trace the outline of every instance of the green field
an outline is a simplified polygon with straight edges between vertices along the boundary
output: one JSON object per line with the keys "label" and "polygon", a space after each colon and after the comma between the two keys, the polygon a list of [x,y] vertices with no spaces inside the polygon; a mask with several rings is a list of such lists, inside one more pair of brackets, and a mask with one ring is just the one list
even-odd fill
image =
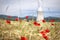
{"label": "green field", "polygon": [[34,20],[30,20],[28,23],[26,20],[23,20],[19,21],[21,20],[17,21],[11,21],[11,24],[7,24],[6,21],[7,20],[0,19],[0,40],[21,40],[21,36],[25,37],[29,40],[47,40],[47,39],[43,38],[42,34],[40,32],[45,30],[48,29],[51,31],[48,33],[46,33],[47,38],[48,36],[48,40],[56,40],[60,40],[60,22],[44,22],[46,23],[40,22],[36,22],[40,24],[39,26],[37,25],[38,26],[34,25]]}

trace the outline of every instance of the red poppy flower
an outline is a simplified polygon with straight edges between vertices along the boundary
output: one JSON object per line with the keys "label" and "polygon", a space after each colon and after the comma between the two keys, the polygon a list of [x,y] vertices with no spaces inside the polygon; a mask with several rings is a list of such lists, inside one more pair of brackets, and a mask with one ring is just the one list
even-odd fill
{"label": "red poppy flower", "polygon": [[55,20],[53,19],[51,20],[49,21],[51,22],[55,22]]}
{"label": "red poppy flower", "polygon": [[11,18],[11,16],[6,16],[9,18]]}
{"label": "red poppy flower", "polygon": [[20,20],[18,19],[20,18],[15,18],[16,21]]}
{"label": "red poppy flower", "polygon": [[45,35],[45,31],[43,31],[39,32],[43,35]]}
{"label": "red poppy flower", "polygon": [[[47,34],[45,33],[50,31],[47,30],[39,32],[41,33],[44,39],[48,40],[48,36],[45,35]],[[45,31],[46,31],[46,32],[45,32]]]}
{"label": "red poppy flower", "polygon": [[43,34],[43,38],[47,40],[48,40],[48,36],[44,35]]}
{"label": "red poppy flower", "polygon": [[42,35],[46,35],[45,34],[50,32],[50,30],[48,29],[45,30],[40,32]]}
{"label": "red poppy flower", "polygon": [[46,29],[45,32],[48,33],[51,31],[48,29]]}
{"label": "red poppy flower", "polygon": [[35,27],[36,26],[40,26],[40,24],[36,22],[34,22]]}
{"label": "red poppy flower", "polygon": [[37,26],[37,22],[34,22],[34,25]]}
{"label": "red poppy flower", "polygon": [[47,21],[43,20],[41,21],[44,23]]}
{"label": "red poppy flower", "polygon": [[6,20],[7,25],[8,24],[11,24],[11,21],[10,20]]}
{"label": "red poppy flower", "polygon": [[26,18],[27,20],[29,16],[26,16]]}
{"label": "red poppy flower", "polygon": [[55,26],[54,25],[53,22],[51,25]]}
{"label": "red poppy flower", "polygon": [[25,37],[21,37],[21,40],[29,40]]}
{"label": "red poppy flower", "polygon": [[34,25],[37,25],[37,22],[34,22]]}
{"label": "red poppy flower", "polygon": [[37,25],[38,26],[40,26],[39,22]]}

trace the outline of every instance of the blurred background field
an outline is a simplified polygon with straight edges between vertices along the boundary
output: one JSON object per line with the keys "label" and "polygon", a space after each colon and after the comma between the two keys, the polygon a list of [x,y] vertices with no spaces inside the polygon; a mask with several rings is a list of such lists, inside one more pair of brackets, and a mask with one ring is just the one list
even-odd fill
{"label": "blurred background field", "polygon": [[[0,40],[25,40],[29,39],[27,40],[47,40],[47,39],[44,38],[40,32],[45,30],[48,29],[50,30],[50,32],[46,34],[48,38],[48,40],[55,40],[60,40],[60,22],[54,22],[56,21],[52,22],[36,22],[40,24],[38,25],[34,25],[35,20],[32,19],[32,20],[27,21],[28,19],[21,20],[21,19],[18,21],[11,21],[13,20],[9,21],[12,22],[10,24],[6,23],[6,19],[0,19]],[[24,37],[26,37],[26,39],[22,39],[21,39],[22,35]],[[49,21],[50,21],[50,20],[49,19]]]}
{"label": "blurred background field", "polygon": [[[15,21],[15,18],[18,18],[18,16],[11,16],[11,18],[8,18],[9,15],[0,15],[0,19],[9,20]],[[57,22],[60,22],[60,17],[54,17],[50,16],[48,17],[44,17],[44,19],[48,22],[50,21],[48,20],[54,19],[56,23]],[[35,22],[37,17],[35,16],[27,16],[30,18],[27,19],[28,21],[33,19]],[[26,17],[19,17],[19,19],[23,19],[22,20],[26,19]]]}

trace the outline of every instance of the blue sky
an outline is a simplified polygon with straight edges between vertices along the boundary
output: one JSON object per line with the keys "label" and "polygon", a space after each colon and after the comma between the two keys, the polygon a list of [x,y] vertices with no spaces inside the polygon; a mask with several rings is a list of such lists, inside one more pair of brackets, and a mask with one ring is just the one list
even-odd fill
{"label": "blue sky", "polygon": [[[23,17],[28,15],[31,16],[29,15],[33,16],[37,16],[38,7],[41,6],[44,12],[44,17],[50,17],[48,16],[56,17],[60,17],[60,0],[0,0],[0,14],[8,15],[17,16]],[[39,5],[38,3],[39,1]]]}

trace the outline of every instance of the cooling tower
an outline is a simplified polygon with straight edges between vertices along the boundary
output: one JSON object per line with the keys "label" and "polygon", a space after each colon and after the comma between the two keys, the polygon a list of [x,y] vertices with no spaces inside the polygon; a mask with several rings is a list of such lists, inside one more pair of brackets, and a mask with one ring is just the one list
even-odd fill
{"label": "cooling tower", "polygon": [[41,6],[40,8],[38,8],[37,20],[38,21],[40,21],[44,19],[43,10]]}

